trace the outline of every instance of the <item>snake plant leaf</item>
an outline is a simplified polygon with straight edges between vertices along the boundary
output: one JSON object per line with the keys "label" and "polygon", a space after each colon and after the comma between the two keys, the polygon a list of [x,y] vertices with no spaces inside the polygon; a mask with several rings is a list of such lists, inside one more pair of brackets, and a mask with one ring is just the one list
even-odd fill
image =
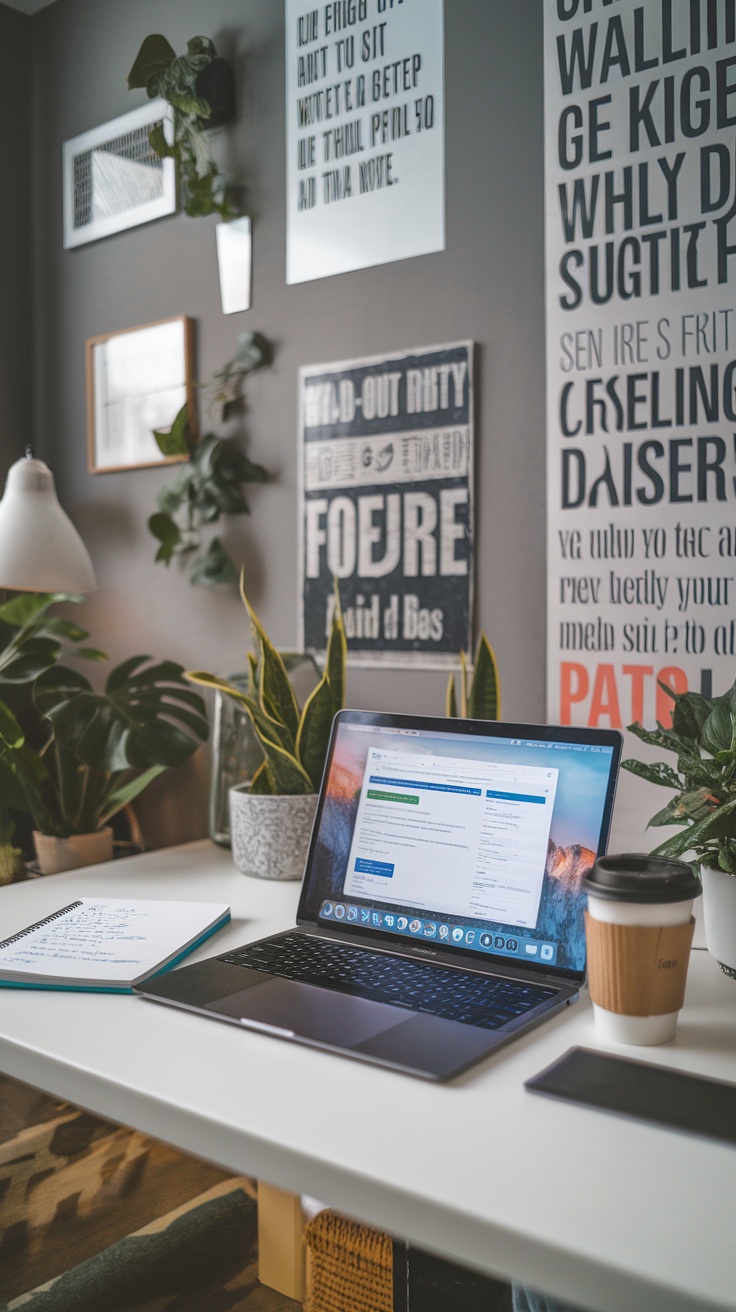
{"label": "snake plant leaf", "polygon": [[264,760],[254,774],[250,784],[249,792],[256,795],[274,795],[274,788],[268,772],[267,764]]}
{"label": "snake plant leaf", "polygon": [[470,718],[497,720],[500,715],[500,696],[498,671],[495,655],[486,637],[485,633],[481,633],[477,649],[474,673],[468,700],[468,714]]}
{"label": "snake plant leaf", "polygon": [[293,748],[293,740],[285,726],[266,714],[255,696],[238,688],[225,679],[219,678],[206,672],[193,670],[187,671],[185,677],[191,682],[203,687],[228,695],[242,706],[251,718],[260,740],[268,740],[288,751]]}
{"label": "snake plant leaf", "polygon": [[151,34],[145,38],[139,50],[127,79],[128,89],[143,88],[148,89],[152,79],[163,73],[176,58],[175,52],[164,36],[160,34]]}
{"label": "snake plant leaf", "polygon": [[296,741],[296,755],[311,781],[313,791],[318,792],[323,774],[334,714],[333,705],[333,693],[327,671],[319,684],[311,693],[304,706]]}
{"label": "snake plant leaf", "polygon": [[621,767],[642,778],[652,783],[679,790],[682,786],[682,782],[678,774],[666,763],[649,763],[641,762],[635,759],[628,759],[621,762]]}
{"label": "snake plant leaf", "polygon": [[293,754],[261,738],[261,743],[265,758],[265,767],[272,793],[277,794],[300,795],[310,793],[314,791],[311,779]]}
{"label": "snake plant leaf", "polygon": [[462,718],[467,718],[468,714],[467,675],[467,659],[465,651],[460,651],[460,658],[461,669],[460,674],[460,714]]}
{"label": "snake plant leaf", "polygon": [[267,712],[286,727],[291,737],[291,743],[295,744],[300,718],[296,697],[280,654],[272,644],[246,596],[244,589],[244,575],[241,570],[240,585],[240,595],[249,617],[255,641],[259,649],[259,695],[262,705]]}
{"label": "snake plant leaf", "polygon": [[94,692],[80,673],[61,667],[49,672],[37,682],[36,700],[39,710],[51,721],[56,741],[76,754],[82,763],[96,770],[110,771],[180,765],[193,753],[199,740],[206,740],[208,728],[203,702],[195,693],[196,706],[192,707],[192,692],[182,680],[182,667],[173,662],[146,665],[147,657],[139,656],[130,659],[112,671],[103,693]]}
{"label": "snake plant leaf", "polygon": [[448,680],[446,695],[446,700],[445,713],[448,718],[457,718],[457,705],[455,681],[454,674],[450,674]]}
{"label": "snake plant leaf", "polygon": [[190,576],[190,584],[205,584],[210,586],[223,585],[231,585],[237,582],[238,574],[235,566],[231,558],[222,545],[219,537],[214,537],[210,543],[206,551],[201,553],[194,559]]}
{"label": "snake plant leaf", "polygon": [[332,717],[344,706],[345,690],[345,672],[347,653],[347,642],[337,586],[335,581],[335,607],[327,646],[325,670],[331,692]]}
{"label": "snake plant leaf", "polygon": [[153,434],[160,451],[165,457],[184,456],[189,455],[190,447],[189,417],[188,406],[186,402],[175,417],[170,429],[153,429]]}

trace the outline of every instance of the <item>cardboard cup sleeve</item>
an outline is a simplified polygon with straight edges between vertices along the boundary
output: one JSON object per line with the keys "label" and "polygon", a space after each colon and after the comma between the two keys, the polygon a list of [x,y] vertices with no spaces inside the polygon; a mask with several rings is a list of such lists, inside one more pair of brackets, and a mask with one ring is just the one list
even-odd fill
{"label": "cardboard cup sleeve", "polygon": [[598,921],[586,911],[585,916],[588,957],[588,983],[591,1000],[603,1008],[621,1015],[642,1017],[677,1012],[683,1006],[689,957],[695,922],[693,917],[688,923],[675,926],[635,926]]}

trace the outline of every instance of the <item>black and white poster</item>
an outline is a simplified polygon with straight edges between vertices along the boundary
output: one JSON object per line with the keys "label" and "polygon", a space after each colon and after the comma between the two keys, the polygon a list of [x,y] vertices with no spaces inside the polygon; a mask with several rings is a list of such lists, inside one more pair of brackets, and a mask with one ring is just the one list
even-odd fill
{"label": "black and white poster", "polygon": [[351,664],[448,668],[457,665],[460,650],[469,651],[472,631],[473,451],[472,343],[467,342],[300,369],[301,564],[301,648],[324,651],[334,609],[334,578],[338,581]]}
{"label": "black and white poster", "polygon": [[299,283],[445,249],[444,83],[443,0],[332,0],[315,6],[307,0],[286,0],[287,234],[287,284]]}
{"label": "black and white poster", "polygon": [[[736,44],[736,4],[727,0],[545,0],[546,40],[548,540],[548,705],[550,720],[625,729],[633,721],[670,724],[672,701],[660,686],[720,695],[732,684],[736,651]],[[629,815],[627,839],[652,847],[643,825],[663,799],[629,775],[622,777],[616,813]],[[642,744],[631,737],[624,754],[643,758]]]}

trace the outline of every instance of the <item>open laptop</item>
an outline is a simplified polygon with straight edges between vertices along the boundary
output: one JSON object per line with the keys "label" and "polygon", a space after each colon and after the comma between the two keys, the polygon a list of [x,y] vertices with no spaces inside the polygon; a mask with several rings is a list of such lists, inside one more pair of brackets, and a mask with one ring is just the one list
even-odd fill
{"label": "open laptop", "polygon": [[143,997],[188,1009],[273,1036],[439,1080],[450,1078],[575,1000],[585,974],[584,894],[581,881],[608,839],[622,739],[617,731],[405,716],[349,710],[335,718],[308,855],[296,926],[285,932],[145,982],[136,989]]}

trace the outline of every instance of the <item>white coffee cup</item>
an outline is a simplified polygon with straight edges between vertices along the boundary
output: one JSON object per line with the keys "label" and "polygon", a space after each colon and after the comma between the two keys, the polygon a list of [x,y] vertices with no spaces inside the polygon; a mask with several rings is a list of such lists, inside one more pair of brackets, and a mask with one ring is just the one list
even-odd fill
{"label": "white coffee cup", "polygon": [[[676,944],[665,957],[651,949],[661,941],[657,935],[604,934],[588,926],[588,970],[596,1026],[604,1038],[618,1043],[650,1045],[666,1042],[675,1036],[681,998],[674,1010],[658,1011],[657,995],[677,994],[676,977],[681,981],[683,993],[693,926],[692,902],[703,890],[689,865],[644,854],[623,854],[599,859],[584,882],[588,898],[588,917],[601,924],[658,930],[687,926],[680,934],[662,936],[662,941]],[[638,1015],[646,1003],[651,988],[653,1012]],[[596,952],[605,956],[605,961],[596,959]],[[602,1005],[601,997],[615,1005]],[[671,971],[670,979],[661,973]],[[641,952],[649,955],[642,961]]]}

